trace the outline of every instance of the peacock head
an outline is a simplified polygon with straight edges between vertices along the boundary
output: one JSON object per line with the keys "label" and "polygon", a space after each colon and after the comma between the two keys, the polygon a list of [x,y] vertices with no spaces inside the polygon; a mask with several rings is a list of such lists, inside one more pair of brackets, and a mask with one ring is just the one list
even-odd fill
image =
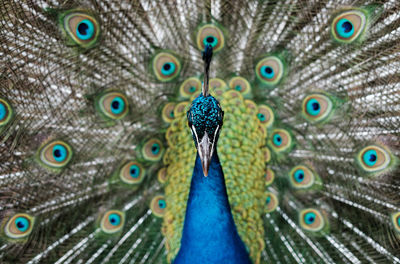
{"label": "peacock head", "polygon": [[223,118],[224,114],[218,101],[210,95],[205,96],[201,93],[192,103],[191,107],[187,113],[188,123],[191,130],[194,142],[201,160],[204,176],[207,176],[212,156],[215,150],[223,122]]}

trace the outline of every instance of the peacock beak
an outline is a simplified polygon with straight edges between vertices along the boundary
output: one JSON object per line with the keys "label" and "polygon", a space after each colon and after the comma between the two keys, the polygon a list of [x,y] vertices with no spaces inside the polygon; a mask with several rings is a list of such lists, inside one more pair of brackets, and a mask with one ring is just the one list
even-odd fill
{"label": "peacock beak", "polygon": [[207,132],[206,131],[200,141],[196,131],[196,129],[192,124],[191,130],[197,144],[196,144],[198,152],[201,162],[204,176],[207,177],[213,153],[215,148],[215,144],[217,140],[217,136],[219,133],[220,126],[218,125],[211,140]]}
{"label": "peacock beak", "polygon": [[205,133],[205,134],[201,140],[202,141],[198,142],[198,151],[200,158],[203,170],[204,176],[207,177],[208,175],[209,167],[210,165],[213,152],[213,144],[209,138],[207,133]]}

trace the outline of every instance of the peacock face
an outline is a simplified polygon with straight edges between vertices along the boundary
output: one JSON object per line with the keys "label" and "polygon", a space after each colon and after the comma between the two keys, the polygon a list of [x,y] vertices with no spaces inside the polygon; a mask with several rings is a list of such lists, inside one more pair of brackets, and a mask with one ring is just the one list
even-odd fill
{"label": "peacock face", "polygon": [[193,101],[191,107],[187,113],[188,123],[192,133],[193,139],[201,160],[203,168],[204,176],[208,176],[208,171],[211,159],[216,146],[221,128],[223,124],[223,117],[224,113],[221,108],[219,103],[213,96],[204,96],[201,94]]}

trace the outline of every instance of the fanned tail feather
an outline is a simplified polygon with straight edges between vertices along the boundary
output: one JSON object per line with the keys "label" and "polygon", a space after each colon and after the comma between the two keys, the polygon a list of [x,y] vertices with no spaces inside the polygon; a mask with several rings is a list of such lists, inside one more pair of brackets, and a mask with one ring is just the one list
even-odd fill
{"label": "fanned tail feather", "polygon": [[302,1],[298,0],[233,2],[221,0],[203,1],[1,1],[0,6],[0,213],[1,226],[0,263],[169,263],[178,252],[189,183],[194,164],[195,151],[187,125],[186,112],[190,103],[201,91],[204,67],[201,52],[206,44],[214,45],[213,63],[210,72],[210,93],[219,100],[225,113],[219,148],[235,223],[254,263],[400,263],[400,207],[398,158],[400,154],[399,108],[400,102],[400,4],[396,1]]}

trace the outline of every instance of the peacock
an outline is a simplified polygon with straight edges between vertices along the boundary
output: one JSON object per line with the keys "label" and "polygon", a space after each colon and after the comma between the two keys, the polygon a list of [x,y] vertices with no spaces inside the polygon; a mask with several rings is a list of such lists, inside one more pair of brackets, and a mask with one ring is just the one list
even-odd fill
{"label": "peacock", "polygon": [[260,0],[238,1],[214,0],[121,0],[3,0],[0,6],[0,263],[255,263],[400,263],[400,14],[400,3],[395,0],[312,0]]}

